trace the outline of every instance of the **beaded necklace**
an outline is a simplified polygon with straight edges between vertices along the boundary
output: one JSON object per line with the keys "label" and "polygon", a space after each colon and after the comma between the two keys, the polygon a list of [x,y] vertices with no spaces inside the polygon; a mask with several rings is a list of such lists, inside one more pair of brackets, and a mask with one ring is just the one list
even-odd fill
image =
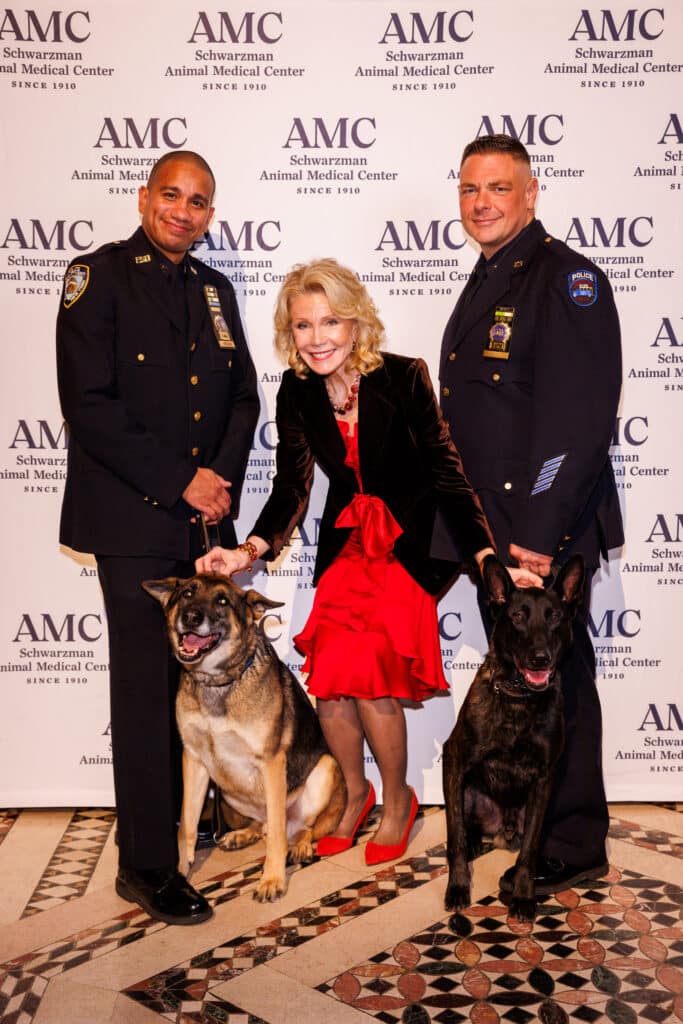
{"label": "beaded necklace", "polygon": [[336,405],[333,400],[332,394],[327,379],[325,381],[325,385],[332,408],[335,414],[339,416],[343,416],[347,414],[352,410],[356,403],[358,395],[360,383],[360,372],[357,372],[349,388],[345,401],[340,405]]}

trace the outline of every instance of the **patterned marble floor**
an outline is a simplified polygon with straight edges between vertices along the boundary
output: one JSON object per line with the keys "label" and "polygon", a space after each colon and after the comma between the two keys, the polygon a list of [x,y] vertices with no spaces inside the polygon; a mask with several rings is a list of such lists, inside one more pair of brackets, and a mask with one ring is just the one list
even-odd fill
{"label": "patterned marble floor", "polygon": [[113,886],[116,861],[113,812],[106,810],[0,810],[0,1021],[4,1024],[191,1024],[303,1024],[321,1021],[343,1024],[456,1024],[606,1022],[683,1022],[683,814],[681,805],[611,805],[608,877],[543,901],[533,926],[510,919],[498,893],[497,879],[514,858],[507,852],[490,850],[474,863],[472,905],[464,914],[449,915],[443,910],[445,823],[441,808],[422,808],[405,857],[374,869],[365,866],[361,847],[377,823],[372,817],[358,848],[290,871],[287,895],[269,906],[250,898],[263,861],[263,845],[229,853],[214,849],[200,853],[193,880],[216,910],[210,922],[190,928],[165,926],[117,896]]}

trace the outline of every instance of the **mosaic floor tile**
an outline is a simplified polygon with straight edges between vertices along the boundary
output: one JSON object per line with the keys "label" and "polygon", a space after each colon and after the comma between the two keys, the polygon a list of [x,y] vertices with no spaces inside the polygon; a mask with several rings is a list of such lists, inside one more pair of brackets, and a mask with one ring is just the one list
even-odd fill
{"label": "mosaic floor tile", "polygon": [[631,841],[639,847],[677,857],[683,859],[683,837],[663,831],[645,828],[637,823],[618,818],[610,818],[609,838]]}
{"label": "mosaic floor tile", "polygon": [[51,909],[69,900],[76,899],[84,894],[115,821],[114,810],[84,809],[75,811],[61,841],[52,856],[22,915],[26,917]]}
{"label": "mosaic floor tile", "polygon": [[177,1021],[185,1020],[183,1007],[187,990],[191,991],[192,999],[203,1004],[194,1020],[204,1022],[212,1021],[213,1003],[211,989],[237,976],[356,918],[370,913],[378,907],[431,880],[445,871],[445,847],[441,844],[426,853],[389,866],[323,898],[235,938],[163,973],[139,983],[126,991],[130,997],[150,1008],[164,1007],[160,1012],[177,1014]]}
{"label": "mosaic floor tile", "polygon": [[585,889],[572,890],[544,899],[534,924],[514,921],[497,897],[488,897],[461,914],[454,914],[321,985],[318,990],[385,1023],[420,1024],[468,1021],[479,1024],[507,1021],[518,1024],[540,1019],[545,1024],[603,1020],[623,1024],[642,1020],[659,1021],[683,1019],[683,892],[680,887],[612,867],[608,876]]}
{"label": "mosaic floor tile", "polygon": [[[415,934],[408,913],[395,943],[387,945],[385,931],[377,929],[377,953],[352,968],[315,986],[316,998],[329,1002],[328,1020],[335,1021],[335,1007],[387,1024],[454,1024],[457,1020],[479,1024],[579,1024],[683,1021],[683,897],[679,887],[628,869],[628,846],[645,848],[657,857],[681,859],[682,837],[648,825],[651,815],[638,816],[638,805],[630,805],[622,817],[616,805],[610,825],[610,838],[619,841],[620,868],[613,867],[606,878],[542,901],[535,923],[524,925],[509,919],[498,894],[486,897],[463,914],[448,915]],[[250,1012],[219,995],[224,984],[258,967],[270,974],[269,963],[292,948],[314,947],[318,938],[361,917],[372,934],[374,911],[393,900],[400,911],[401,897],[445,872],[445,849],[441,842],[420,855],[381,868],[371,876],[352,879],[340,889],[186,960],[173,952],[173,930],[168,931],[168,968],[125,989],[121,994],[164,1022],[191,1024],[281,1024],[268,1013],[258,1016],[259,1001],[250,1000]],[[42,945],[0,965],[0,1019],[3,1024],[32,1024],[49,984],[82,963],[105,957],[167,928],[132,904],[123,914]],[[114,822],[113,811],[76,811],[32,895],[24,916],[45,915],[83,896]],[[250,891],[262,873],[261,856],[235,870],[219,872],[198,886],[215,907]],[[0,842],[22,812],[0,812]],[[364,840],[375,828],[379,810],[361,833]],[[441,807],[423,807],[420,815],[443,814]]]}

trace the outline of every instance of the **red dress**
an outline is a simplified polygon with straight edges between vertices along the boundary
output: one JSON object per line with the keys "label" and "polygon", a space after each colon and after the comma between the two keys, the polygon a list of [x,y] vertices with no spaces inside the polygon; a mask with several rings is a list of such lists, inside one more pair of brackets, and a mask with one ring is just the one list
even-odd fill
{"label": "red dress", "polygon": [[[435,598],[424,590],[392,555],[394,542],[403,530],[380,498],[359,492],[339,516],[335,525],[355,528],[340,554],[324,573],[317,586],[313,606],[304,629],[293,639],[297,649],[306,656],[303,671],[309,673],[307,688],[313,696],[330,700],[342,697],[378,698],[387,696],[422,701],[436,690],[448,690],[441,660]],[[352,437],[347,422],[338,421],[347,449],[346,464],[353,468],[362,488],[358,450],[358,426]]]}

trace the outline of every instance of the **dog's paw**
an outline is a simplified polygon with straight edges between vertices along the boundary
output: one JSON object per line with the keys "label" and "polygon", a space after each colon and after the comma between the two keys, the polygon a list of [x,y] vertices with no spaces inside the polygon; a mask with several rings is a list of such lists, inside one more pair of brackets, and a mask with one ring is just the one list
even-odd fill
{"label": "dog's paw", "polygon": [[445,909],[450,911],[457,910],[461,910],[470,906],[471,901],[469,885],[461,885],[453,883],[449,883],[446,890],[444,903]]}
{"label": "dog's paw", "polygon": [[272,901],[281,897],[286,890],[286,881],[284,877],[279,876],[268,877],[262,877],[257,887],[253,893],[253,898],[261,902],[265,902]]}
{"label": "dog's paw", "polygon": [[521,921],[530,922],[534,920],[536,915],[536,903],[534,899],[527,898],[513,897],[510,902],[509,912],[509,916]]}
{"label": "dog's paw", "polygon": [[254,829],[250,827],[228,832],[219,839],[218,844],[221,849],[226,850],[240,849],[253,844],[261,838],[261,829]]}
{"label": "dog's paw", "polygon": [[311,863],[314,857],[313,846],[311,840],[303,840],[298,842],[293,843],[289,850],[288,857],[288,861],[293,864],[306,864]]}

